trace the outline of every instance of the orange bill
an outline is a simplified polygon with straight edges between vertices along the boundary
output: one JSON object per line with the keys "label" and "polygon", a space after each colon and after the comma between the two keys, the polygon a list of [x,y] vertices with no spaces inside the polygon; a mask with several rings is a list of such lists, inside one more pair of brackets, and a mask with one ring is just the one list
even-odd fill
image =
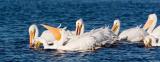
{"label": "orange bill", "polygon": [[116,32],[117,28],[118,30],[118,25],[116,23],[114,26],[113,24],[112,31],[115,32]]}
{"label": "orange bill", "polygon": [[143,28],[144,29],[146,30],[147,29],[152,25],[154,21],[152,20],[148,20],[145,24]]}
{"label": "orange bill", "polygon": [[76,35],[80,35],[82,27],[83,26],[78,24],[77,28],[76,29]]}
{"label": "orange bill", "polygon": [[30,39],[29,37],[30,40],[29,45],[30,43],[30,48],[32,48],[32,43],[35,36],[35,29],[33,32],[32,30],[29,34]]}

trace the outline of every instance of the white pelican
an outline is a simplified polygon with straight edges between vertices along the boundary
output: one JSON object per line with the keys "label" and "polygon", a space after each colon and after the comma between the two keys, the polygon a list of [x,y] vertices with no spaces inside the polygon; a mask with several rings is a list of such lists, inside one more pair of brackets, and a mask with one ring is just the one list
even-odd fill
{"label": "white pelican", "polygon": [[[34,39],[39,37],[39,31],[37,25],[34,24],[30,26],[29,29],[29,40],[30,38],[29,44],[30,46],[28,47],[33,48],[33,41]],[[50,31],[46,30],[44,31],[43,32],[40,37],[46,40],[47,41],[49,42],[47,43],[53,43],[51,42],[55,40],[53,35],[52,35]]]}
{"label": "white pelican", "polygon": [[143,39],[145,47],[159,46],[160,46],[160,26],[156,27],[158,28],[155,28],[151,34],[145,37],[144,41]]}
{"label": "white pelican", "polygon": [[64,42],[67,41],[68,37],[67,39],[68,34],[66,33],[65,29],[56,28],[46,25],[41,25],[50,31],[52,33],[50,34],[54,36],[51,38],[55,39],[53,40],[53,44],[49,44],[47,40],[42,37],[38,37],[33,40],[33,45],[36,49],[37,48],[42,44],[43,44],[44,49],[56,49],[60,46],[63,45]]}
{"label": "white pelican", "polygon": [[[138,42],[143,41],[144,37],[149,34],[151,33],[155,26],[157,22],[157,18],[156,14],[150,14],[147,21],[144,26],[143,28],[137,27],[132,28],[125,30],[124,31],[120,33],[119,38],[119,40],[127,40],[128,41],[137,43]],[[147,32],[145,31],[146,29],[147,31]],[[147,30],[147,29],[148,29],[149,30]]]}
{"label": "white pelican", "polygon": [[[50,31],[54,36],[56,40],[54,41],[54,45],[49,45],[47,44],[45,39],[41,38],[37,38],[34,43],[35,43],[36,48],[37,47],[40,45],[36,46],[36,44],[43,43],[44,49],[56,49],[67,50],[71,50],[75,51],[76,50],[81,50],[83,51],[88,50],[92,50],[97,48],[95,47],[98,47],[106,45],[107,43],[111,44],[115,42],[116,40],[117,42],[117,37],[113,32],[114,32],[118,33],[117,29],[121,28],[120,27],[120,22],[119,20],[115,20],[114,24],[112,28],[112,31],[110,29],[106,28],[100,28],[95,30],[91,30],[91,32],[88,32],[78,36],[76,36],[68,41],[67,42],[67,37],[68,35],[64,29],[59,29],[46,25],[41,25]],[[76,32],[78,32],[77,30]]]}

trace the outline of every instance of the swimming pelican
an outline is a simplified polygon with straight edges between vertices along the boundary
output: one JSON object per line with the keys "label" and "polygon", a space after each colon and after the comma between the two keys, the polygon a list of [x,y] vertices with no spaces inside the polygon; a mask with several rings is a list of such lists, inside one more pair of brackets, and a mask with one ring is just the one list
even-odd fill
{"label": "swimming pelican", "polygon": [[[157,18],[156,14],[150,14],[148,17],[148,19],[144,26],[142,27],[144,28],[136,27],[125,30],[122,32],[121,32],[119,36],[119,40],[127,40],[128,41],[137,43],[138,42],[143,41],[144,37],[151,33],[155,26],[157,22]],[[147,32],[145,31],[146,29],[147,31]],[[147,29],[148,29],[149,30],[147,30]]]}
{"label": "swimming pelican", "polygon": [[[117,32],[117,29],[121,28],[119,27],[120,25],[119,20],[115,20],[114,24],[111,31],[111,30],[105,27],[106,28],[100,28],[95,30],[91,30],[91,32],[88,32],[83,34],[79,36],[75,36],[75,37],[66,42],[67,38],[68,35],[67,35],[66,31],[62,29],[58,29],[47,25],[41,25],[50,31],[54,35],[56,40],[53,42],[55,42],[54,45],[49,45],[45,42],[47,41],[42,38],[38,38],[36,41],[35,39],[35,43],[34,41],[35,45],[41,43],[43,44],[45,50],[46,49],[54,49],[69,50],[73,50],[73,51],[77,50],[81,50],[83,51],[88,50],[92,50],[96,49],[97,45],[99,47],[107,44],[108,43],[114,43],[117,39],[116,35],[112,32],[113,30],[114,32],[118,33]],[[78,32],[77,30],[76,32]],[[57,38],[58,36],[58,40]],[[36,47],[38,47],[37,45]]]}
{"label": "swimming pelican", "polygon": [[49,44],[47,43],[48,41],[41,37],[35,38],[33,43],[35,44],[33,44],[35,48],[38,48],[42,43],[45,50],[46,49],[56,49],[60,46],[63,45],[64,42],[67,41],[68,37],[67,39],[68,34],[66,33],[65,29],[57,28],[46,25],[41,25],[50,31],[53,36],[52,38],[54,38],[53,43],[54,44]]}
{"label": "swimming pelican", "polygon": [[[33,48],[33,41],[34,39],[39,37],[38,34],[39,36],[39,31],[37,25],[34,24],[30,26],[29,29],[29,44],[30,46],[28,47]],[[52,43],[53,39],[54,41],[54,36],[52,35],[50,31],[46,30],[44,31],[43,32],[40,37],[45,39],[45,40],[49,42],[47,43]]]}
{"label": "swimming pelican", "polygon": [[155,28],[151,34],[145,37],[144,41],[143,39],[145,47],[159,46],[160,46],[160,26],[156,27],[158,28]]}

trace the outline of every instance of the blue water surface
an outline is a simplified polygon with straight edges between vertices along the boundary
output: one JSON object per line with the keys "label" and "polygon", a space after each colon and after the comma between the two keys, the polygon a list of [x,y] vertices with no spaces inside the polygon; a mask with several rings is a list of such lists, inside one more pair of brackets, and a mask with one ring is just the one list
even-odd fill
{"label": "blue water surface", "polygon": [[113,21],[116,19],[120,19],[121,21],[121,31],[128,28],[134,27],[138,25],[143,25],[147,19],[148,15],[152,13],[156,13],[158,17],[158,24],[160,24],[160,1],[158,0],[0,0],[0,61],[3,62],[12,62],[10,61],[17,62],[15,61],[22,62],[157,62],[155,61],[160,62],[160,49],[159,47],[149,48],[145,48],[140,46],[136,44],[124,43],[119,44],[113,47],[99,49],[95,51],[85,52],[73,52],[69,51],[63,52],[65,51],[50,50],[36,49],[38,50],[33,49],[29,49],[28,28],[31,24],[37,24],[41,32],[45,30],[43,27],[38,24],[47,24],[55,27],[62,23],[62,27],[67,26],[69,30],[75,30],[75,21],[80,18],[84,18],[83,19],[85,23],[85,30],[88,31],[92,29],[97,28],[104,26],[112,26]]}

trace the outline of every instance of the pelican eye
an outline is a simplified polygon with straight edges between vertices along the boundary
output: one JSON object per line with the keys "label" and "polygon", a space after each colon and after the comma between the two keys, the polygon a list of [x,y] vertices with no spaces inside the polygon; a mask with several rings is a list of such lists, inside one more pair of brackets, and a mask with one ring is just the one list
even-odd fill
{"label": "pelican eye", "polygon": [[156,39],[156,43],[160,42],[159,41],[159,39]]}
{"label": "pelican eye", "polygon": [[53,42],[49,42],[46,44],[50,45],[54,45],[54,43]]}
{"label": "pelican eye", "polygon": [[118,24],[116,23],[115,23],[116,25]]}
{"label": "pelican eye", "polygon": [[54,45],[54,43],[50,43],[47,45]]}

